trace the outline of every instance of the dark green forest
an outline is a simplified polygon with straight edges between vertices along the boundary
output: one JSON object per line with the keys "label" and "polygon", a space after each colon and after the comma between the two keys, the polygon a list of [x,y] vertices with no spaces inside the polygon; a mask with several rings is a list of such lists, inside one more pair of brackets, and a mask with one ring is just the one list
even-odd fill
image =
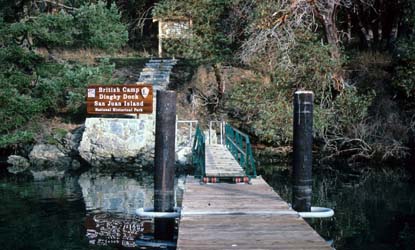
{"label": "dark green forest", "polygon": [[[196,65],[223,65],[251,70],[260,80],[249,80],[235,86],[228,92],[201,99],[212,103],[204,103],[210,116],[225,117],[253,137],[256,144],[275,148],[282,152],[289,152],[292,139],[292,99],[294,91],[300,89],[312,90],[315,94],[314,135],[315,150],[321,161],[331,161],[341,158],[350,162],[388,163],[392,166],[415,166],[415,1],[411,0],[206,0],[130,0],[93,1],[89,0],[0,0],[0,148],[5,152],[18,151],[39,139],[42,123],[59,117],[68,123],[82,121],[85,117],[85,87],[92,83],[120,83],[126,80],[113,75],[116,66],[111,59],[134,56],[140,58],[157,57],[157,26],[151,18],[184,17],[192,20],[192,27],[185,39],[167,39],[164,44],[164,57],[175,57]],[[92,51],[93,63],[76,60],[87,52]],[[75,57],[63,57],[64,53],[72,53]]]}

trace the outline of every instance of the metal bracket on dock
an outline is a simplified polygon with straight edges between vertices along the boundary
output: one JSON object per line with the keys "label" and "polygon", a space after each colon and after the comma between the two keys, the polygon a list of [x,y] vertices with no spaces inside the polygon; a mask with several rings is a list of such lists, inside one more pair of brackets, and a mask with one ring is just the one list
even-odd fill
{"label": "metal bracket on dock", "polygon": [[330,208],[320,207],[311,207],[311,212],[298,212],[299,215],[303,218],[325,218],[332,217],[334,214],[334,210]]}
{"label": "metal bracket on dock", "polygon": [[179,218],[181,213],[181,209],[177,207],[175,207],[174,210],[174,212],[154,212],[154,209],[152,208],[140,208],[136,209],[136,214],[141,217],[161,218]]}
{"label": "metal bracket on dock", "polygon": [[159,241],[153,240],[144,240],[138,239],[140,240],[136,240],[136,244],[141,247],[146,247],[159,248],[176,247],[177,244],[175,242],[169,241],[163,241],[157,240]]}
{"label": "metal bracket on dock", "polygon": [[[185,215],[245,215],[262,215],[266,214],[271,215],[269,214],[278,215],[294,215],[298,214],[301,218],[324,218],[333,217],[334,213],[333,209],[321,207],[311,207],[311,212],[297,212],[293,210],[283,211],[252,211],[248,212],[222,211],[217,212],[205,211],[201,211],[185,212]],[[139,208],[136,210],[136,214],[141,217],[162,218],[181,218],[181,208],[176,207],[173,212],[154,212],[154,209],[150,208]]]}
{"label": "metal bracket on dock", "polygon": [[220,215],[298,215],[299,217],[299,213],[293,210],[281,210],[279,211],[216,211],[195,211],[183,212],[183,215],[190,216],[211,215],[209,216]]}

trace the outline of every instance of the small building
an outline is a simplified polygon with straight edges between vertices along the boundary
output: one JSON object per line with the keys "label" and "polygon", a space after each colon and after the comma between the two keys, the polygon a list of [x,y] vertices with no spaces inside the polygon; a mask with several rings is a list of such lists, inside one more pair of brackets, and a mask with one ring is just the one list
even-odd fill
{"label": "small building", "polygon": [[182,16],[178,16],[174,17],[157,17],[153,18],[153,22],[158,22],[158,36],[159,40],[158,45],[158,49],[159,57],[162,57],[163,51],[163,39],[178,39],[189,38],[191,35],[192,23],[192,19],[188,17]]}

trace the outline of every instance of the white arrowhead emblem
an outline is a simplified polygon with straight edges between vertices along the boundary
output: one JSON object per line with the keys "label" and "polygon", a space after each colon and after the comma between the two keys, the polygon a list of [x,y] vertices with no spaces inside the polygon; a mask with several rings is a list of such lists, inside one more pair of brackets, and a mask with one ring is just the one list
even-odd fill
{"label": "white arrowhead emblem", "polygon": [[145,87],[144,86],[141,90],[141,95],[142,93],[143,98],[146,98],[148,95],[150,91],[149,88]]}

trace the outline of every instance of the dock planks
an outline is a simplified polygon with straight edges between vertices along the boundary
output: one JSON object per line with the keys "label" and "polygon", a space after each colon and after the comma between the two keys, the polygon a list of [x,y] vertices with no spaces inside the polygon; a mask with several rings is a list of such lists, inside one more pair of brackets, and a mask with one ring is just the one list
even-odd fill
{"label": "dock planks", "polygon": [[288,204],[280,198],[260,176],[252,180],[252,184],[230,184],[226,183],[210,184],[200,184],[199,180],[187,176],[182,206],[182,216],[180,220],[177,249],[183,250],[242,249],[291,249],[328,250],[332,249],[296,212],[289,208]]}

